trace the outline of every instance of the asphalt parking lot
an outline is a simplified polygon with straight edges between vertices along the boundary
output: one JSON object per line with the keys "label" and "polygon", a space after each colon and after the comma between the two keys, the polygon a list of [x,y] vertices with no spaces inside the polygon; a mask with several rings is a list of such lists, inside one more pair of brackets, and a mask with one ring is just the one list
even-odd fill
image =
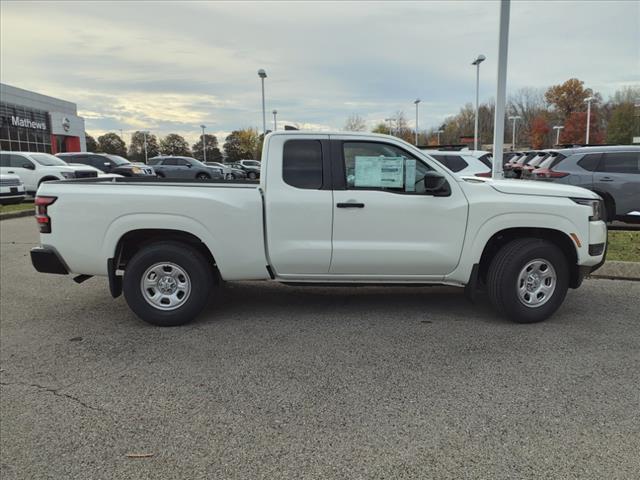
{"label": "asphalt parking lot", "polygon": [[581,289],[570,292],[564,306],[549,322],[533,325],[516,325],[495,317],[487,303],[467,304],[459,290],[448,288],[297,288],[258,283],[228,285],[197,322],[182,328],[162,329],[144,324],[129,311],[123,298],[110,299],[105,279],[92,279],[78,286],[68,277],[37,274],[31,267],[27,251],[38,242],[34,218],[1,221],[0,408],[2,480],[52,478],[58,479],[341,478],[351,479],[390,478],[637,478],[640,464],[640,282],[587,280]]}

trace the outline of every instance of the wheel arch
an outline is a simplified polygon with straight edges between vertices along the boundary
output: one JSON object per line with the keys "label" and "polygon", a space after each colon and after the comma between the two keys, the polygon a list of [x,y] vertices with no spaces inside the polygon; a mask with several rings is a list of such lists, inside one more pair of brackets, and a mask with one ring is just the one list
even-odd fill
{"label": "wheel arch", "polygon": [[214,278],[218,281],[220,280],[220,275],[215,258],[207,245],[196,235],[187,231],[161,228],[141,228],[126,232],[117,241],[113,255],[113,262],[112,267],[114,270],[121,269],[125,269],[128,262],[135,254],[143,248],[154,243],[166,241],[170,241],[180,243],[192,247],[204,256],[209,262],[214,274]]}
{"label": "wheel arch", "polygon": [[493,234],[486,243],[481,254],[479,262],[479,277],[482,282],[486,281],[487,272],[490,264],[495,255],[503,246],[512,241],[521,238],[537,238],[546,240],[560,248],[568,260],[568,264],[570,275],[570,279],[569,284],[571,288],[577,288],[580,284],[582,280],[578,264],[578,253],[571,237],[562,231],[551,228],[527,227],[514,227],[501,230]]}

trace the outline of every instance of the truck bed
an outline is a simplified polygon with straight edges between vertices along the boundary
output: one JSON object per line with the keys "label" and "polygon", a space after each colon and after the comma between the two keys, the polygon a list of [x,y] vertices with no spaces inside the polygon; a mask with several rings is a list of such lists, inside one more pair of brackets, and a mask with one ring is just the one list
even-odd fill
{"label": "truck bed", "polygon": [[264,240],[262,195],[257,181],[190,180],[127,178],[112,179],[84,179],[48,182],[42,185],[38,191],[39,196],[58,197],[48,210],[52,225],[52,233],[42,235],[42,246],[55,246],[62,258],[66,260],[69,271],[95,275],[107,275],[107,260],[114,257],[116,246],[124,234],[133,230],[179,230],[190,233],[204,243],[216,255],[214,259],[223,278],[230,280],[239,279],[262,279],[268,277]]}

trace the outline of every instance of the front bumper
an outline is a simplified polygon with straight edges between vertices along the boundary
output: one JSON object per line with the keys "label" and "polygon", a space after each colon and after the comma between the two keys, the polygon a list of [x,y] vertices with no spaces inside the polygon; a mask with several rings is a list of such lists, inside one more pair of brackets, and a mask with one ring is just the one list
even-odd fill
{"label": "front bumper", "polygon": [[70,272],[56,251],[50,248],[44,247],[36,247],[31,249],[30,253],[33,266],[39,272],[44,273],[61,274],[65,275]]}

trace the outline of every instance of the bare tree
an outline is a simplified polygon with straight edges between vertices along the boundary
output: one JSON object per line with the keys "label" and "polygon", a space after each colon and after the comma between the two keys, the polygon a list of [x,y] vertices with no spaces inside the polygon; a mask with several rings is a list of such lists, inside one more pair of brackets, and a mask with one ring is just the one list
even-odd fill
{"label": "bare tree", "polygon": [[343,130],[348,131],[352,131],[361,132],[366,130],[366,123],[364,119],[357,114],[353,114],[348,117]]}

